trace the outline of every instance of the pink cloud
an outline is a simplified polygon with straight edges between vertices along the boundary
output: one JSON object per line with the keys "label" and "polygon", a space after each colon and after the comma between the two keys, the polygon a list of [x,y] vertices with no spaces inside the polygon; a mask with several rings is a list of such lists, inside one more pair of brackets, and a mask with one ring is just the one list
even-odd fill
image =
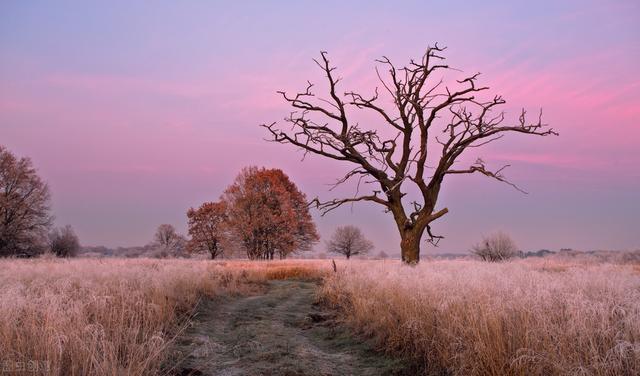
{"label": "pink cloud", "polygon": [[162,94],[176,96],[196,98],[210,96],[220,92],[215,90],[216,86],[210,83],[182,82],[166,80],[124,76],[100,74],[58,73],[51,75],[45,79],[45,82],[55,87],[61,87],[67,89],[74,89],[93,92],[112,94],[125,92]]}

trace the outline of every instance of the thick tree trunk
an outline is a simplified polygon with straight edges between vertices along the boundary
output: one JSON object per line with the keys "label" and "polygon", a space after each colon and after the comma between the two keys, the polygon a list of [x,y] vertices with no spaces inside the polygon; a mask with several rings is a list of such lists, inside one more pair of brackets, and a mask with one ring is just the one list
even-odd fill
{"label": "thick tree trunk", "polygon": [[407,264],[414,265],[418,263],[420,259],[420,242],[422,235],[423,231],[419,231],[418,229],[407,229],[401,233],[401,245],[400,243],[402,261]]}

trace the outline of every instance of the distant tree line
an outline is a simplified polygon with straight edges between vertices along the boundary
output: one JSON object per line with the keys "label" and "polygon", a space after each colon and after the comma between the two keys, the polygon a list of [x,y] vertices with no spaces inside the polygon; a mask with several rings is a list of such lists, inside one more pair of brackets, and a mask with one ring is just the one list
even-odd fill
{"label": "distant tree line", "polygon": [[[187,212],[189,238],[177,232],[172,224],[162,224],[158,226],[152,242],[143,247],[113,251],[103,247],[93,247],[94,253],[103,254],[121,253],[126,256],[134,253],[139,256],[163,257],[179,257],[194,253],[207,253],[213,260],[226,254],[242,252],[251,260],[285,258],[297,252],[310,250],[319,240],[318,232],[309,211],[307,197],[282,170],[253,167],[243,169],[216,202],[206,202],[195,208],[190,208]],[[60,257],[75,257],[82,251],[78,237],[70,225],[54,229],[49,187],[38,175],[29,157],[18,158],[0,145],[0,256],[31,257],[48,252]],[[369,252],[374,246],[356,226],[344,226],[337,229],[327,246],[329,252],[342,254],[347,258]]]}

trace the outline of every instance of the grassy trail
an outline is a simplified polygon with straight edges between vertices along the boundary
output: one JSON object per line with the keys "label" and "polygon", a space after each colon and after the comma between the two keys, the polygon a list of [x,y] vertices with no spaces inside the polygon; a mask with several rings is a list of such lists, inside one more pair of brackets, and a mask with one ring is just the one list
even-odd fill
{"label": "grassy trail", "polygon": [[255,296],[209,300],[201,303],[192,324],[178,340],[174,348],[171,375],[248,375],[402,375],[405,371],[402,364],[373,351],[370,347],[356,340],[334,323],[329,313],[314,304],[314,282],[285,280],[270,282],[264,294]]}

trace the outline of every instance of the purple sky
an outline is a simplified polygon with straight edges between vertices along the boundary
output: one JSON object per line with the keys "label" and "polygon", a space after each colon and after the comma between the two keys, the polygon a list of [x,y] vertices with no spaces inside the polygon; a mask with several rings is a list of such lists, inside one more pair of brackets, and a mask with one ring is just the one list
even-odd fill
{"label": "purple sky", "polygon": [[[302,89],[308,78],[317,82],[323,78],[311,60],[325,49],[345,79],[341,88],[369,90],[375,86],[374,59],[384,55],[401,64],[422,54],[429,43],[447,44],[448,63],[467,72],[482,72],[481,81],[506,98],[509,115],[524,107],[534,113],[542,106],[545,120],[562,134],[556,138],[510,136],[476,153],[493,166],[511,162],[508,177],[531,193],[524,196],[508,186],[477,176],[454,177],[446,181],[440,204],[451,212],[432,227],[445,237],[438,252],[465,251],[483,235],[499,229],[509,232],[524,250],[567,247],[583,249],[640,249],[640,74],[640,4],[634,1],[591,2],[587,1],[485,2],[477,9],[460,2],[314,2],[257,1],[223,5],[218,2],[104,2],[90,6],[87,2],[13,2],[0,2],[0,142],[18,155],[30,156],[51,187],[57,224],[72,224],[84,244],[114,246],[148,243],[158,223],[171,223],[186,232],[186,210],[207,200],[215,200],[244,165],[280,167],[311,197],[331,198],[328,186],[346,167],[312,157],[300,163],[301,154],[291,147],[264,143],[265,132],[256,125],[281,119],[289,110],[274,91]],[[398,255],[398,237],[391,217],[376,206],[365,204],[343,209],[316,221],[325,238],[339,224],[357,224],[375,241],[378,250]]]}

